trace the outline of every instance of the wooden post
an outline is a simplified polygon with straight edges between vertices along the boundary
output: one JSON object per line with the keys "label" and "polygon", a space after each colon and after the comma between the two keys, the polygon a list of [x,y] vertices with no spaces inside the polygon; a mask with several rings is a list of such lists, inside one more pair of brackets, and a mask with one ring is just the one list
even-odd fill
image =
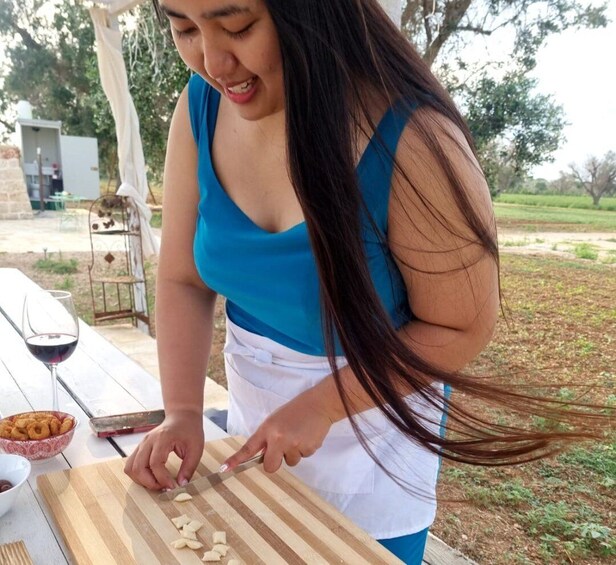
{"label": "wooden post", "polygon": [[37,146],[37,160],[38,168],[39,190],[39,213],[41,214],[45,211],[44,194],[44,179],[42,167],[42,159],[41,148]]}

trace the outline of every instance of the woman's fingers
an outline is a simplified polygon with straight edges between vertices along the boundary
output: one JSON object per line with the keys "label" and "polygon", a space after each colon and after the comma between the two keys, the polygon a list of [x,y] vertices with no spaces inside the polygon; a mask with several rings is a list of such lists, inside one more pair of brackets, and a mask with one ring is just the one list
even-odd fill
{"label": "woman's fingers", "polygon": [[124,471],[129,476],[137,483],[151,490],[158,490],[163,488],[158,482],[155,476],[150,469],[149,463],[151,448],[142,442],[126,461]]}
{"label": "woman's fingers", "polygon": [[175,487],[174,480],[166,467],[166,463],[169,453],[173,450],[168,446],[164,446],[159,443],[154,446],[151,452],[149,462],[149,468],[156,481],[158,489],[170,489]]}
{"label": "woman's fingers", "polygon": [[[223,472],[232,470],[239,464],[249,459],[254,456],[265,448],[265,443],[258,431],[254,434],[253,434],[241,448],[224,462],[219,469],[219,472]],[[264,456],[267,460],[267,451]]]}
{"label": "woman's fingers", "polygon": [[300,462],[302,458],[302,454],[296,449],[294,450],[292,449],[285,452],[284,457],[286,464],[291,467],[296,466]]}
{"label": "woman's fingers", "polygon": [[180,486],[184,486],[190,480],[196,469],[203,453],[203,446],[200,450],[194,449],[188,449],[183,458],[177,477],[177,481]]}

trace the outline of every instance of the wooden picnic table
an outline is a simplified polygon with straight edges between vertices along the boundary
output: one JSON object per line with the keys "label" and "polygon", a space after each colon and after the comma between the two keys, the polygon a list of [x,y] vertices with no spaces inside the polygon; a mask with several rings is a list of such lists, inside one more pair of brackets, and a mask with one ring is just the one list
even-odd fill
{"label": "wooden picnic table", "polygon": [[[37,487],[37,476],[124,457],[130,454],[145,434],[133,434],[104,439],[95,437],[88,424],[90,417],[162,408],[160,382],[143,368],[82,321],[78,348],[68,360],[58,365],[58,377],[60,409],[77,417],[78,423],[73,440],[63,453],[47,461],[33,462],[31,476],[23,488],[13,509],[0,518],[0,545],[23,539],[34,563],[59,565],[74,563],[47,505]],[[51,403],[49,370],[29,354],[20,335],[21,314],[24,295],[30,290],[39,289],[38,285],[17,269],[0,268],[0,414],[7,415],[32,410],[48,410]],[[430,534],[424,562],[429,565],[467,565],[471,562]],[[204,416],[203,424],[207,441],[228,438],[228,434]]]}
{"label": "wooden picnic table", "polygon": [[[70,359],[58,365],[60,410],[75,415],[78,423],[73,440],[63,453],[47,461],[33,462],[30,478],[23,488],[13,509],[0,518],[0,544],[23,539],[35,565],[62,565],[72,561],[46,505],[37,488],[36,477],[42,474],[92,464],[130,454],[145,434],[134,434],[105,439],[98,438],[92,433],[88,422],[90,417],[162,408],[162,400],[159,382],[143,368],[106,340],[84,322],[80,322],[80,334],[79,345]],[[29,354],[19,332],[23,299],[26,292],[40,287],[16,269],[2,268],[0,275],[0,413],[7,415],[32,410],[48,410],[51,404],[49,370]],[[204,417],[203,422],[207,439],[212,440],[228,436],[223,430]]]}

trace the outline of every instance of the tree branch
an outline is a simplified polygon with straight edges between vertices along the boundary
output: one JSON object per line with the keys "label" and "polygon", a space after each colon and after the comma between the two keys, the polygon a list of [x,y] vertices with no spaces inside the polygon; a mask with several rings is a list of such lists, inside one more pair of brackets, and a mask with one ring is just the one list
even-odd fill
{"label": "tree branch", "polygon": [[432,66],[442,47],[450,37],[457,29],[461,20],[466,14],[471,3],[471,0],[460,0],[456,2],[448,3],[445,8],[444,15],[443,24],[433,41],[428,44],[423,58],[429,66]]}

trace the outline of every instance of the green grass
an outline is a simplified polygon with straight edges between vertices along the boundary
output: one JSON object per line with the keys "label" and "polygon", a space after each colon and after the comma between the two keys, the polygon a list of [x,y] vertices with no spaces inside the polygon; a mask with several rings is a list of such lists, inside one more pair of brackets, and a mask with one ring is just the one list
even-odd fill
{"label": "green grass", "polygon": [[553,558],[555,548],[559,546],[563,548],[569,556],[587,557],[592,551],[604,556],[611,556],[616,555],[616,540],[612,534],[611,528],[598,522],[599,518],[593,510],[582,502],[573,506],[561,501],[538,506],[518,515],[520,520],[532,535],[537,536],[541,539],[541,550],[545,559]]}
{"label": "green grass", "polygon": [[511,204],[528,206],[551,207],[583,209],[610,211],[616,211],[616,197],[605,197],[601,199],[598,207],[594,207],[591,196],[581,195],[560,195],[556,194],[548,195],[518,194],[501,194],[496,197],[496,202],[506,204]]}
{"label": "green grass", "polygon": [[74,259],[64,260],[60,254],[57,260],[49,257],[36,261],[35,266],[36,269],[49,272],[56,274],[72,274],[78,272],[78,262]]}
{"label": "green grass", "polygon": [[161,228],[162,226],[162,212],[153,212],[150,222],[151,227],[157,228]]}
{"label": "green grass", "polygon": [[596,246],[586,243],[579,243],[574,246],[573,251],[574,255],[578,258],[582,259],[597,260],[598,256],[598,252]]}
{"label": "green grass", "polygon": [[535,229],[540,229],[540,224],[568,224],[593,230],[616,231],[616,212],[603,210],[590,210],[571,208],[562,208],[533,205],[520,205],[497,202],[494,205],[497,220],[509,220],[532,223]]}

